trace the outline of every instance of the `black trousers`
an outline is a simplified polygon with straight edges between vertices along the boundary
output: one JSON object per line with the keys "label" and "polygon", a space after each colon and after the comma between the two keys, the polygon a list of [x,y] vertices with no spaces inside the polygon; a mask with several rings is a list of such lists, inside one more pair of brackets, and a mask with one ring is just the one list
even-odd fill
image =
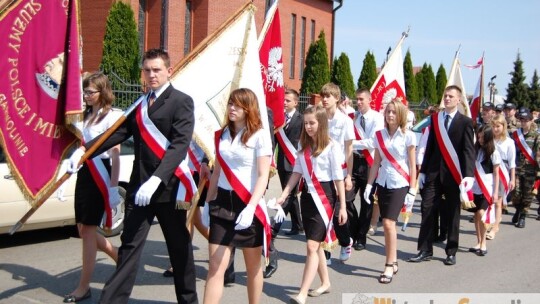
{"label": "black trousers", "polygon": [[[422,218],[418,241],[418,250],[433,252],[433,242],[438,233],[434,230],[436,219],[439,211],[442,219],[445,219],[447,226],[447,232],[448,236],[445,250],[447,255],[455,255],[458,249],[459,241],[459,229],[461,206],[459,196],[459,187],[453,180],[444,182],[444,187],[438,175],[434,180],[427,180],[421,192],[422,199],[421,208]],[[442,195],[446,198],[442,201]]]}
{"label": "black trousers", "polygon": [[173,269],[175,289],[178,303],[198,303],[196,284],[195,269],[191,239],[186,226],[186,210],[175,210],[175,203],[153,203],[144,207],[137,206],[130,202],[126,207],[126,215],[123,232],[121,236],[122,245],[119,249],[118,261],[116,270],[103,289],[99,303],[128,303],[134,284],[145,242],[154,217],[158,219],[164,236]]}
{"label": "black trousers", "polygon": [[[291,230],[294,231],[303,230],[303,226],[301,218],[300,205],[297,196],[298,183],[291,191],[282,207],[286,215],[290,213],[291,221]],[[278,170],[278,173],[282,190],[285,188],[289,179],[293,172],[282,170]],[[273,234],[276,235],[279,233],[282,223],[274,223],[272,229]]]}
{"label": "black trousers", "polygon": [[[373,210],[373,205],[366,202],[363,196],[367,183],[369,168],[366,159],[357,154],[353,154],[353,164],[352,179],[353,187],[350,191],[346,191],[346,199],[348,218],[348,226],[352,240],[365,246],[367,238],[367,233],[369,229]],[[360,196],[359,212],[356,208],[354,202],[357,195]],[[374,183],[372,190],[371,195],[372,196],[376,188]],[[374,200],[371,198],[372,204]]]}

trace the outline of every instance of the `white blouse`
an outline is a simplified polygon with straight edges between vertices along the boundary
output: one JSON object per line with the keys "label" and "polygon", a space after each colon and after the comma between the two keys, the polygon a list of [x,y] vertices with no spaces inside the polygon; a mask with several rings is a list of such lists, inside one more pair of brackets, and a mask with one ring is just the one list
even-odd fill
{"label": "white blouse", "polygon": [[[386,148],[405,172],[409,173],[408,156],[408,147],[416,145],[416,139],[414,134],[410,130],[406,130],[404,134],[399,128],[391,138],[386,128],[381,130]],[[381,163],[376,181],[376,183],[389,189],[395,189],[409,186],[409,182],[397,171],[387,158],[379,145],[378,140],[374,139],[374,145],[378,150],[381,157]]]}
{"label": "white blouse", "polygon": [[[495,150],[491,156],[491,161],[493,166],[502,164],[501,163],[501,157],[496,148]],[[494,174],[486,174],[485,179],[484,177],[483,181],[487,187],[492,189],[492,191],[494,190],[493,175]],[[482,194],[482,191],[476,179],[473,185],[472,192],[475,194]],[[482,150],[480,150],[477,156],[476,161],[480,160],[484,158],[484,155]]]}
{"label": "white blouse", "polygon": [[[313,167],[313,173],[320,182],[325,182],[344,179],[344,173],[341,165],[344,163],[344,155],[341,146],[333,140],[330,140],[330,144],[316,157],[310,156]],[[292,171],[305,175],[309,172],[303,172],[300,159],[304,157],[303,155],[304,151],[300,151],[302,149],[299,145],[299,152],[297,154],[297,160]]]}
{"label": "white blouse", "polygon": [[504,141],[495,140],[495,144],[496,148],[500,155],[502,161],[505,165],[508,170],[509,170],[516,167],[515,158],[516,160],[516,148],[514,140],[508,137],[506,137]]}
{"label": "white blouse", "polygon": [[[243,183],[251,194],[254,190],[257,179],[257,158],[263,156],[272,156],[272,145],[267,129],[262,129],[258,130],[250,137],[245,145],[240,141],[245,129],[241,130],[235,137],[233,141],[230,132],[227,127],[222,134],[219,146],[219,152],[224,161],[232,171],[237,178]],[[219,176],[218,183],[218,187],[228,190],[233,190],[222,170]]]}
{"label": "white blouse", "polygon": [[328,121],[329,132],[329,136],[339,144],[343,155],[345,155],[345,140],[355,140],[354,127],[352,119],[338,109],[337,109],[332,119]]}
{"label": "white blouse", "polygon": [[[89,125],[87,120],[84,122],[82,132],[85,143],[93,139],[107,130],[122,116],[123,112],[115,109],[111,109],[107,114],[100,122]],[[97,157],[104,159],[110,158],[110,153],[107,151]],[[99,116],[103,109],[100,109],[97,114]]]}

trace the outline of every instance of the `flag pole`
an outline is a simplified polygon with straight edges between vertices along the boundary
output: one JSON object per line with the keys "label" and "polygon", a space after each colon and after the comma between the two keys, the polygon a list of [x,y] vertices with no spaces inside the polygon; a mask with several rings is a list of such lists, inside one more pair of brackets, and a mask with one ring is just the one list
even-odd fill
{"label": "flag pole", "polygon": [[478,113],[482,113],[480,112],[484,103],[484,62],[485,58],[484,57],[484,51],[482,57],[482,62],[480,80],[480,101],[478,107]]}
{"label": "flag pole", "polygon": [[[102,145],[120,126],[127,118],[127,117],[144,99],[144,94],[128,108],[124,113],[108,130],[104,132],[102,136],[83,154],[79,162],[78,167],[79,167]],[[10,228],[9,234],[12,235],[23,226],[26,222],[43,204],[64,182],[68,180],[72,173],[68,173],[66,172],[43,194],[39,200],[35,202],[31,209],[27,211],[25,215],[15,224]]]}

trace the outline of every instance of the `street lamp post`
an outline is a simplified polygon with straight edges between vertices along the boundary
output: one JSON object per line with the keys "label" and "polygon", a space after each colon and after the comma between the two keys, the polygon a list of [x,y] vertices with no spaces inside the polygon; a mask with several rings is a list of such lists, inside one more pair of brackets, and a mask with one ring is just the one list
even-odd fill
{"label": "street lamp post", "polygon": [[490,78],[490,82],[488,84],[490,91],[490,95],[489,99],[490,103],[494,104],[494,99],[495,85],[494,80],[497,76],[498,75],[494,75],[494,76]]}

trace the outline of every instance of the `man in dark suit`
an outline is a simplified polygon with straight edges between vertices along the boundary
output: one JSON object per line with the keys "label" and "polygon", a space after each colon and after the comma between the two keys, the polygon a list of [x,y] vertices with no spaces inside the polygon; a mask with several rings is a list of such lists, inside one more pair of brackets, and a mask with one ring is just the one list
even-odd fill
{"label": "man in dark suit", "polygon": [[[126,120],[103,144],[93,155],[98,155],[133,136],[135,156],[132,172],[127,190],[125,219],[116,271],[108,281],[102,291],[100,303],[127,303],[135,281],[139,262],[148,233],[155,216],[158,220],[164,235],[174,273],[175,289],[178,303],[198,303],[195,280],[195,270],[191,239],[186,226],[186,210],[181,210],[176,207],[176,196],[179,185],[179,178],[174,174],[175,170],[186,155],[194,128],[194,105],[191,97],[173,88],[169,81],[172,71],[168,53],[159,49],[151,49],[143,56],[143,72],[146,83],[151,91],[142,103],[128,116]],[[158,156],[150,145],[143,131],[149,131],[148,124],[137,119],[137,111],[143,112],[144,106],[147,106],[148,118],[155,127],[167,140],[169,145],[164,147],[162,155]],[[81,147],[83,151],[93,144],[94,140]],[[71,164],[79,161],[70,159]]]}
{"label": "man in dark suit", "polygon": [[[285,93],[285,99],[284,103],[285,113],[285,124],[283,128],[286,138],[295,149],[298,147],[298,143],[303,124],[303,117],[296,108],[299,101],[299,96],[298,92],[292,89],[287,89]],[[301,218],[299,202],[298,202],[296,186],[290,193],[282,207],[286,216],[289,212],[291,216],[291,230],[285,234],[289,235],[296,235],[303,231],[303,226]],[[286,149],[279,140],[274,140],[278,143],[277,154],[277,169],[282,189],[284,189],[292,173],[294,163],[291,163],[285,155]],[[275,247],[274,240],[275,236],[279,233],[282,223],[274,222],[272,229],[272,235],[273,239],[270,248],[270,261],[263,274],[265,278],[271,277],[277,269],[278,265],[278,252]]]}
{"label": "man in dark suit", "polygon": [[[461,89],[457,86],[451,85],[444,90],[444,111],[434,115],[432,120],[424,157],[420,171],[419,184],[422,191],[422,203],[421,207],[422,215],[421,227],[419,232],[418,247],[419,253],[414,257],[410,258],[408,262],[418,262],[431,260],[433,255],[433,242],[436,236],[433,228],[436,217],[436,212],[440,207],[440,212],[446,216],[448,227],[448,237],[445,250],[447,257],[444,262],[445,265],[454,265],[456,261],[456,256],[459,240],[459,228],[461,204],[460,199],[460,184],[469,190],[472,186],[474,173],[475,160],[473,123],[472,119],[458,112],[457,107],[463,98]],[[441,151],[454,149],[459,160],[458,172],[452,173],[449,167],[450,158],[443,157]],[[442,146],[436,137],[435,119],[439,123],[441,132],[447,132],[450,143]],[[455,179],[458,175],[462,177],[460,182]],[[444,194],[445,199],[442,203],[441,198]]]}

